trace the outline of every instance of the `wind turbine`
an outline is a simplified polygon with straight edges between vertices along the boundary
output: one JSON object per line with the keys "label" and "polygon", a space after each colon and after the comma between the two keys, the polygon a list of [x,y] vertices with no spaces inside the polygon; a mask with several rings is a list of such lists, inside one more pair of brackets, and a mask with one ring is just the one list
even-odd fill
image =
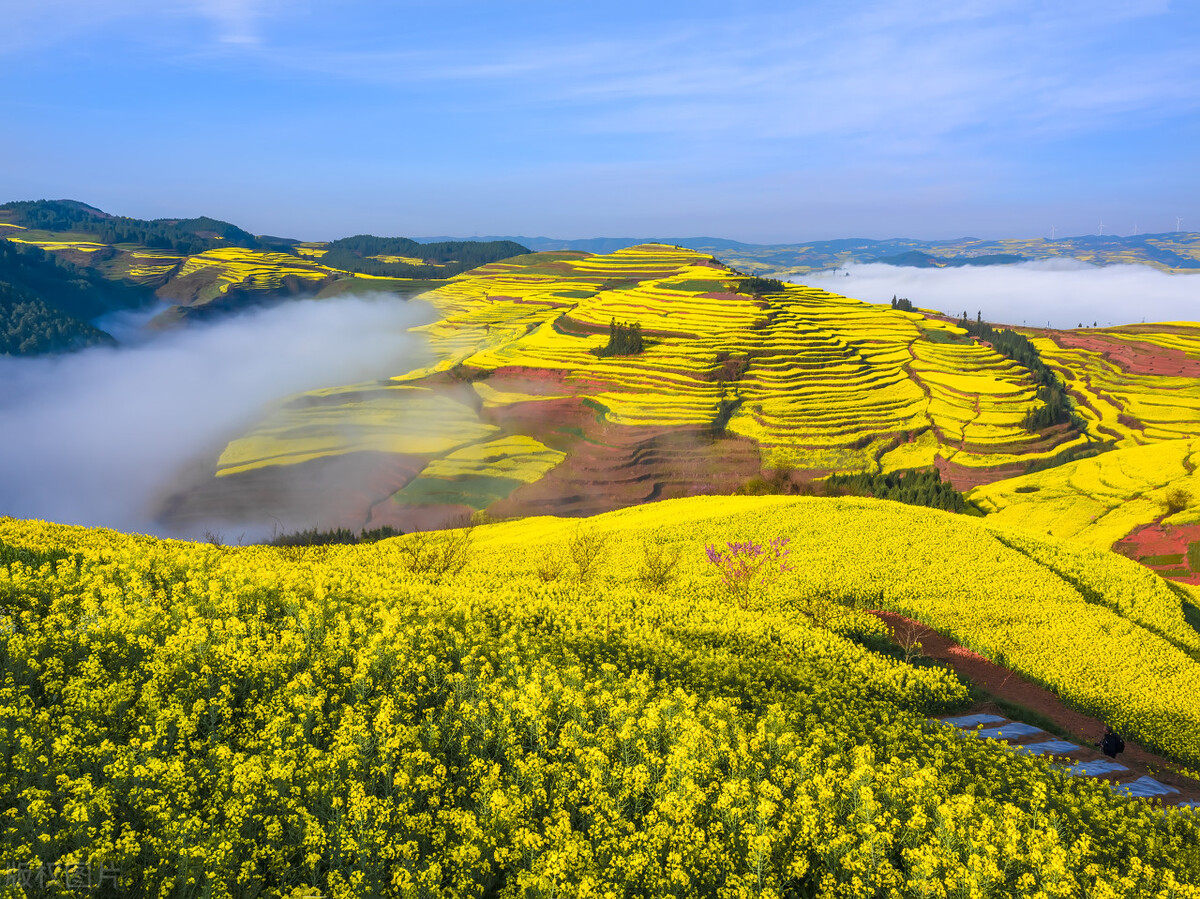
{"label": "wind turbine", "polygon": [[1177,232],[1182,230],[1182,218],[1178,216],[1176,217],[1177,221],[1176,230]]}
{"label": "wind turbine", "polygon": [[1055,226],[1052,225],[1051,230],[1051,241],[1055,240],[1055,233],[1056,231]]}

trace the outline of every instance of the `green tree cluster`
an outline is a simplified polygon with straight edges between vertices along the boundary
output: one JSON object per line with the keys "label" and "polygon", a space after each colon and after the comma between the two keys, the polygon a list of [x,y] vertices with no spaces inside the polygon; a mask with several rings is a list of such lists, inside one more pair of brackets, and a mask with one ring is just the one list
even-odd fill
{"label": "green tree cluster", "polygon": [[1073,430],[1082,430],[1085,424],[1074,412],[1064,384],[1057,374],[1045,364],[1033,343],[1023,335],[1011,330],[994,328],[982,319],[981,312],[977,312],[976,321],[969,321],[965,310],[958,324],[971,335],[989,343],[996,351],[1018,363],[1029,370],[1038,386],[1037,395],[1044,405],[1030,411],[1022,421],[1023,426],[1034,432],[1057,424],[1069,424]]}
{"label": "green tree cluster", "polygon": [[[408,238],[398,237],[380,237],[365,234],[340,239],[329,243],[321,260],[322,264],[342,270],[385,277],[428,279],[443,279],[495,261],[529,253],[528,248],[511,241],[448,241],[423,244]],[[399,256],[422,259],[423,264],[380,261],[376,256]]]}
{"label": "green tree cluster", "polygon": [[906,298],[898,298],[895,294],[891,301],[891,308],[902,311],[911,312],[913,311],[913,306],[910,300]]}
{"label": "green tree cluster", "polygon": [[738,292],[755,296],[760,296],[768,293],[783,292],[786,288],[786,284],[782,281],[777,279],[758,277],[748,277],[741,280],[738,286]]}
{"label": "green tree cluster", "polygon": [[369,530],[364,528],[357,535],[351,529],[342,527],[323,531],[314,528],[276,535],[266,543],[271,546],[284,547],[343,545],[376,542],[380,540],[402,535],[403,532],[390,526],[383,526]]}
{"label": "green tree cluster", "polygon": [[107,333],[49,306],[37,297],[6,282],[0,282],[0,355],[33,355],[77,349],[96,344],[116,342]]}
{"label": "green tree cluster", "polygon": [[154,298],[149,288],[106,279],[97,272],[54,257],[36,246],[23,246],[0,238],[0,280],[32,295],[47,305],[73,318],[87,320],[117,309],[134,308],[149,302]]}
{"label": "green tree cluster", "polygon": [[617,322],[614,316],[610,324],[608,343],[604,347],[596,348],[593,352],[597,355],[603,357],[640,354],[644,348],[641,326],[640,322],[626,323]]}
{"label": "green tree cluster", "polygon": [[941,480],[940,474],[936,468],[925,470],[911,470],[902,472],[880,473],[835,474],[825,480],[825,492],[830,495],[860,495],[941,509],[959,513],[967,512],[972,508],[963,495],[947,482]]}

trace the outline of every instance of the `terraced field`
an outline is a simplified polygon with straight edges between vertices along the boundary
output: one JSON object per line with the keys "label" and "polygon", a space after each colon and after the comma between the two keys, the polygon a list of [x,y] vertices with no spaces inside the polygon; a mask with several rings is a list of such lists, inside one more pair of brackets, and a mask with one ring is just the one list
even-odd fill
{"label": "terraced field", "polygon": [[[362,451],[421,455],[433,469],[418,485],[394,484],[391,509],[378,498],[363,514],[369,522],[403,520],[405,507],[440,505],[447,515],[484,507],[511,515],[539,511],[595,512],[656,498],[729,490],[763,470],[787,466],[814,478],[833,471],[892,470],[938,465],[950,479],[966,484],[985,482],[1070,451],[1088,440],[1062,425],[1031,433],[1021,422],[1040,402],[1026,369],[966,336],[956,325],[798,285],[759,295],[742,292],[742,277],[704,254],[665,245],[642,245],[600,257],[567,252],[526,256],[482,266],[422,296],[436,307],[440,320],[422,328],[436,361],[426,367],[396,374],[390,383],[346,388],[291,400],[255,430],[230,444],[218,463],[219,481],[244,483],[260,470]],[[563,457],[540,478],[512,479],[507,456],[449,478],[439,463],[478,444],[517,438],[534,441]],[[598,356],[613,322],[638,322],[646,343],[642,353],[622,356]],[[410,401],[414,387],[448,405],[443,413]],[[462,485],[462,502],[453,502],[453,483]]]}
{"label": "terraced field", "polygon": [[1064,379],[1092,438],[1117,448],[1111,453],[977,488],[970,499],[1002,521],[1106,548],[1115,547],[1175,579],[1197,582],[1200,571],[1200,550],[1190,550],[1200,539],[1200,478],[1196,477],[1200,410],[1200,324],[1165,323],[1067,332],[1037,332],[1032,335],[1044,361]]}
{"label": "terraced field", "polygon": [[1033,339],[1046,363],[1060,373],[1078,404],[1080,414],[1089,421],[1089,430],[1101,439],[1114,441],[1118,447],[1194,436],[1200,432],[1200,325],[1189,323],[1164,323],[1068,332],[1051,332]]}

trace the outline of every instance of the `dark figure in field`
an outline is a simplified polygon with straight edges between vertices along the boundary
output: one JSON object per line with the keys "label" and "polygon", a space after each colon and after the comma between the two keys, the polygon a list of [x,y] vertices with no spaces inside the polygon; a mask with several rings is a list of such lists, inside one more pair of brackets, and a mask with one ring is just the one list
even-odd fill
{"label": "dark figure in field", "polygon": [[1111,758],[1115,758],[1118,754],[1124,750],[1125,746],[1123,739],[1109,727],[1107,727],[1104,736],[1100,744],[1100,748],[1103,754]]}

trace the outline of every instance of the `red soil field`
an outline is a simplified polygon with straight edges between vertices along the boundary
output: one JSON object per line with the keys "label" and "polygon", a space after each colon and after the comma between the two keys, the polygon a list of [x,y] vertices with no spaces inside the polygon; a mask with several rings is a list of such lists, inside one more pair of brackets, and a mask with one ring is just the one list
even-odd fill
{"label": "red soil field", "polygon": [[[1200,572],[1192,571],[1187,560],[1187,551],[1190,544],[1200,541],[1200,525],[1186,525],[1176,526],[1154,523],[1137,528],[1124,538],[1113,545],[1112,550],[1139,562],[1171,580],[1192,584],[1200,584]],[[1183,556],[1179,562],[1168,562],[1162,557]]]}
{"label": "red soil field", "polygon": [[[1102,354],[1108,361],[1131,374],[1184,377],[1200,377],[1200,360],[1189,356],[1179,350],[1147,343],[1134,343],[1098,333],[1094,334],[1075,331],[1045,332],[1042,336],[1047,336],[1060,346],[1071,349],[1081,349]],[[1156,332],[1161,333],[1171,329],[1156,325]]]}

